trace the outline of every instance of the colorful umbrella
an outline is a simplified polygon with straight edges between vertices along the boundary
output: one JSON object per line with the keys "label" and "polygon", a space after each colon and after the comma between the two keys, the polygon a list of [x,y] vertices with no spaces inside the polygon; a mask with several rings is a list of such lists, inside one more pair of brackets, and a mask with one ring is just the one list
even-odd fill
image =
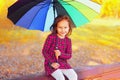
{"label": "colorful umbrella", "polygon": [[[73,24],[77,27],[78,27],[90,21],[97,16],[99,12],[95,9],[94,9],[88,5],[82,0],[81,1],[80,3],[80,0],[76,1],[77,0],[18,0],[17,2],[8,8],[8,18],[12,20],[14,24],[17,24],[15,25],[19,26],[29,29],[34,30],[49,31],[49,29],[53,22],[55,17],[58,15],[68,15],[70,18]],[[95,3],[93,4],[94,3],[90,1],[86,1],[88,2],[87,4],[91,4],[93,5],[91,6],[95,5]],[[96,8],[98,6],[97,4]]]}

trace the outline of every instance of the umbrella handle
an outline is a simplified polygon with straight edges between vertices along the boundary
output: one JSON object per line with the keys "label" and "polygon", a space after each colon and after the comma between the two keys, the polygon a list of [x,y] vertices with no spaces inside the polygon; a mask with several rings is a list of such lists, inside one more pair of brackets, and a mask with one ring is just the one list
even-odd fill
{"label": "umbrella handle", "polygon": [[56,56],[57,61],[58,63],[58,56]]}
{"label": "umbrella handle", "polygon": [[58,57],[59,57],[58,55],[57,57],[55,53],[56,60],[58,63]]}
{"label": "umbrella handle", "polygon": [[[57,55],[56,54],[55,52],[56,59],[58,63],[58,60],[59,56]],[[56,47],[56,50],[58,50],[58,47]]]}

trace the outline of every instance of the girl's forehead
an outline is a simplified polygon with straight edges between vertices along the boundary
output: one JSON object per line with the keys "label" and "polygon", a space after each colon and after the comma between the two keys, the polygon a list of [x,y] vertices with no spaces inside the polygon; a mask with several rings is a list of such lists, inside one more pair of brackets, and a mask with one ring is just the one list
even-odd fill
{"label": "girl's forehead", "polygon": [[68,25],[70,23],[66,20],[63,20],[57,23],[59,24],[56,25]]}
{"label": "girl's forehead", "polygon": [[64,19],[58,22],[59,23],[69,23],[68,20]]}

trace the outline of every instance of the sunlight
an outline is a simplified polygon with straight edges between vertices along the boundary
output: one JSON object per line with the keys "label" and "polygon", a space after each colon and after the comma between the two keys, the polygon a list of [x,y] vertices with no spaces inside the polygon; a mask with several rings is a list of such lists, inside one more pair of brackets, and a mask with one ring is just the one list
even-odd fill
{"label": "sunlight", "polygon": [[102,4],[103,2],[103,0],[90,0],[99,4]]}
{"label": "sunlight", "polygon": [[9,0],[11,1],[6,0],[6,3],[7,7],[11,6],[12,4],[18,1],[19,0]]}
{"label": "sunlight", "polygon": [[2,9],[4,5],[4,1],[2,0],[0,0],[0,11],[1,13],[1,9]]}
{"label": "sunlight", "polygon": [[1,0],[0,3],[0,8],[2,6],[3,2],[3,0]]}
{"label": "sunlight", "polygon": [[17,1],[19,0],[8,0],[10,1],[6,0],[0,0],[0,17],[5,17],[6,16],[8,7],[10,6]]}

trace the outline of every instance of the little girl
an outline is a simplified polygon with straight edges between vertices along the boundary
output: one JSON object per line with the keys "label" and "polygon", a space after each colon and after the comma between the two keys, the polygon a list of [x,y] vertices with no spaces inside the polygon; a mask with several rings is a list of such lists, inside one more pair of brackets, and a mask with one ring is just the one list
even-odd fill
{"label": "little girl", "polygon": [[47,75],[51,75],[53,77],[57,80],[65,80],[64,74],[69,80],[77,80],[78,77],[76,73],[71,67],[68,63],[67,60],[71,58],[72,54],[72,48],[71,39],[67,37],[67,36],[71,34],[72,31],[71,22],[68,16],[62,15],[64,16],[59,16],[55,18],[53,25],[51,27],[51,32],[53,32],[49,35],[48,36],[44,44],[42,51],[43,55],[45,59],[44,65],[45,67],[45,71]]}

